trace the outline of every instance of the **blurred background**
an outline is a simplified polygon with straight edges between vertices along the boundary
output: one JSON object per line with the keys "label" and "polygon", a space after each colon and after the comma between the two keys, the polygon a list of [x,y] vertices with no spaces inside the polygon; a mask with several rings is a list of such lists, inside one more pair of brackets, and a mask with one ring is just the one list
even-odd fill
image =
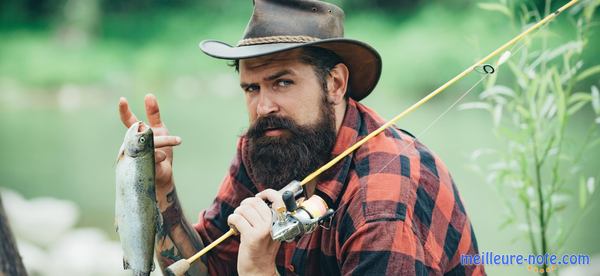
{"label": "blurred background", "polygon": [[[203,55],[197,46],[202,39],[217,39],[235,44],[240,39],[252,11],[251,1],[163,0],[0,0],[0,165],[0,185],[9,217],[27,267],[32,275],[63,275],[68,268],[80,275],[113,275],[122,271],[118,239],[113,227],[115,161],[125,130],[118,117],[117,103],[120,96],[127,97],[137,118],[144,118],[143,98],[146,93],[157,94],[163,119],[172,134],[182,137],[183,144],[176,148],[174,163],[176,184],[188,220],[195,222],[200,211],[209,206],[233,156],[236,140],[247,126],[246,112],[236,73],[224,62]],[[368,42],[381,53],[384,66],[379,86],[364,102],[389,119],[518,33],[521,29],[501,14],[482,8],[478,1],[336,0],[346,13],[345,36]],[[472,154],[480,148],[497,148],[502,142],[490,131],[491,117],[484,111],[460,111],[453,109],[419,138],[444,160],[452,173],[474,227],[480,250],[497,253],[529,253],[529,244],[521,227],[501,227],[506,210],[495,189],[485,181],[485,176],[472,170]],[[416,135],[481,77],[472,74],[397,124]],[[600,204],[595,200],[566,243],[564,251],[568,253],[600,254],[600,239],[596,236],[600,226]],[[600,35],[597,23],[588,37],[589,43],[583,51],[584,68],[599,63]],[[550,25],[560,43],[575,38],[572,19],[565,15]],[[489,275],[531,275],[523,266],[487,266]],[[591,122],[584,111],[571,131],[576,136]],[[600,164],[600,150],[596,146],[587,165],[593,172]],[[482,88],[477,87],[465,100],[476,99]],[[598,77],[587,79],[582,88],[598,83]],[[532,6],[543,7],[544,1],[528,0]],[[579,213],[576,203],[566,214]],[[567,1],[552,1],[552,7],[558,7]]]}

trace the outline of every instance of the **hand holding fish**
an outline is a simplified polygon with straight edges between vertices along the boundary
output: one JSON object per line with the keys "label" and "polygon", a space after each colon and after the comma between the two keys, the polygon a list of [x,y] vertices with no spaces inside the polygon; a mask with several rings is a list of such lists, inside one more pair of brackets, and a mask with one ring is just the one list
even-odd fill
{"label": "hand holding fish", "polygon": [[[145,105],[146,115],[150,126],[154,134],[155,159],[156,165],[155,179],[157,200],[160,206],[166,196],[173,188],[172,166],[173,158],[173,152],[172,147],[181,144],[181,138],[177,136],[170,136],[165,124],[161,121],[158,103],[156,97],[149,93],[145,98]],[[120,119],[127,129],[133,124],[138,121],[137,117],[132,113],[126,100],[123,96],[119,102]]]}

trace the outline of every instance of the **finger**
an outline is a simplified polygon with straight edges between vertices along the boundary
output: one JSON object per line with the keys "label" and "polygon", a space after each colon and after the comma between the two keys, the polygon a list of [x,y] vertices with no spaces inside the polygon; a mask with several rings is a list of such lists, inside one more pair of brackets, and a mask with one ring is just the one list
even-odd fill
{"label": "finger", "polygon": [[154,139],[154,144],[155,148],[159,148],[167,146],[175,146],[180,144],[181,142],[181,138],[177,136],[155,136]]}
{"label": "finger", "polygon": [[272,223],[273,218],[273,214],[271,209],[267,204],[266,202],[259,198],[257,198],[257,202],[254,206],[257,210],[263,219],[263,220],[267,222]]}
{"label": "finger", "polygon": [[251,208],[260,216],[264,223],[265,222],[272,222],[272,213],[270,207],[261,199],[257,197],[251,197],[245,199],[241,202],[240,207],[247,208]]}
{"label": "finger", "polygon": [[123,124],[128,128],[133,124],[138,121],[136,117],[131,111],[127,102],[126,98],[122,97],[119,100],[119,108],[120,118]]}
{"label": "finger", "polygon": [[272,209],[276,210],[281,207],[284,207],[285,205],[282,198],[282,194],[272,189],[267,189],[257,194],[256,197],[258,197],[264,200],[270,201],[272,204]]}
{"label": "finger", "polygon": [[248,233],[253,230],[252,227],[244,217],[238,214],[233,213],[229,216],[227,220],[228,224],[229,225],[236,230],[241,234]]}
{"label": "finger", "polygon": [[146,115],[149,121],[151,127],[161,127],[163,126],[160,118],[160,113],[158,103],[156,97],[152,94],[147,94],[145,97],[145,101]]}
{"label": "finger", "polygon": [[244,217],[252,227],[257,228],[262,228],[266,223],[255,208],[251,206],[248,206],[244,207],[238,207],[233,213],[238,214]]}
{"label": "finger", "polygon": [[163,161],[167,158],[167,156],[165,152],[161,150],[155,150],[155,163],[159,163]]}

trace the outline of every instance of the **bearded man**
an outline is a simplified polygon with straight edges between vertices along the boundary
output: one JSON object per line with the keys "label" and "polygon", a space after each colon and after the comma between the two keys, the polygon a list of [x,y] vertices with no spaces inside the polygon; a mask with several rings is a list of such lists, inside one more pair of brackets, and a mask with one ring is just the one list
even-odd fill
{"label": "bearded man", "polygon": [[[343,11],[335,5],[313,0],[254,0],[254,12],[242,40],[235,47],[213,40],[203,41],[200,45],[201,50],[211,56],[232,61],[239,74],[240,86],[245,97],[250,124],[249,129],[238,141],[236,154],[213,204],[199,215],[199,221],[192,226],[183,217],[172,177],[172,147],[180,143],[180,138],[169,134],[160,117],[156,98],[150,94],[145,100],[147,116],[155,134],[156,162],[156,197],[163,219],[162,232],[157,235],[157,256],[163,269],[175,261],[189,257],[234,227],[240,234],[228,239],[193,264],[189,274],[234,275],[479,275],[485,274],[482,266],[463,266],[460,262],[460,255],[478,253],[474,234],[455,185],[444,163],[410,134],[397,128],[390,128],[371,139],[327,171],[304,186],[304,196],[319,195],[335,212],[328,225],[284,243],[274,241],[271,235],[273,210],[284,205],[279,190],[294,180],[300,180],[385,123],[375,112],[359,102],[374,90],[381,71],[381,57],[371,46],[359,41],[343,38]],[[122,98],[119,104],[122,123],[127,127],[138,120],[130,111],[126,100]]]}

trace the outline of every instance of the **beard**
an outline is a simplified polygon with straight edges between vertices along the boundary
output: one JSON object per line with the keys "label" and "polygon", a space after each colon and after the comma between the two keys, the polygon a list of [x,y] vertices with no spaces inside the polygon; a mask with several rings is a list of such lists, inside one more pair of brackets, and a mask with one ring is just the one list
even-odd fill
{"label": "beard", "polygon": [[[316,123],[308,126],[301,126],[295,123],[292,119],[274,115],[259,118],[251,125],[246,134],[248,141],[248,153],[252,174],[259,185],[272,189],[279,190],[293,180],[300,180],[331,159],[331,151],[336,141],[335,120],[333,108],[327,101],[324,96],[320,108],[321,115]],[[282,130],[280,136],[266,136],[265,133],[271,129],[277,129]]]}

